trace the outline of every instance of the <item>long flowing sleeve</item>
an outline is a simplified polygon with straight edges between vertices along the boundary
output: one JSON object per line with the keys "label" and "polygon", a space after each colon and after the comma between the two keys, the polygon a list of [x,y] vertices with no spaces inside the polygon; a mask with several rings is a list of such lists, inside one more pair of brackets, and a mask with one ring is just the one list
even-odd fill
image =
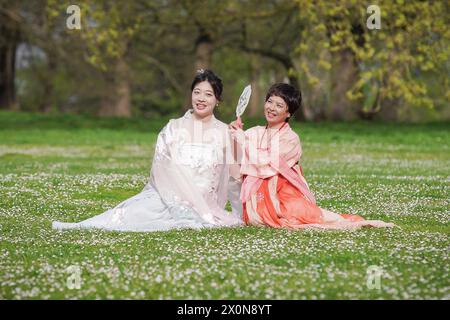
{"label": "long flowing sleeve", "polygon": [[299,160],[301,153],[301,147],[298,135],[292,131],[288,126],[279,134],[275,134],[274,138],[270,140],[270,148],[266,147],[260,148],[262,138],[264,134],[264,127],[255,127],[248,129],[245,133],[245,138],[244,155],[241,168],[241,174],[264,179],[277,175],[279,172],[279,165],[280,159],[284,159],[290,167],[294,166]]}
{"label": "long flowing sleeve", "polygon": [[240,196],[242,181],[240,171],[240,156],[235,152],[239,153],[239,149],[236,150],[234,143],[234,139],[228,127],[225,132],[226,134],[224,152],[225,163],[223,169],[223,174],[222,181],[219,187],[219,197],[220,199],[222,194],[226,200],[222,202],[225,204],[229,200],[232,210],[231,215],[242,221],[242,203],[240,200]]}
{"label": "long flowing sleeve", "polygon": [[170,121],[158,136],[156,148],[152,166],[150,182],[160,195],[162,199],[168,206],[178,208],[196,211],[203,220],[208,223],[215,224],[214,213],[218,210],[213,210],[201,195],[202,194],[196,185],[192,183],[192,176],[185,166],[181,165],[179,157],[181,142],[183,140],[184,128],[177,128],[175,121]]}
{"label": "long flowing sleeve", "polygon": [[229,181],[228,184],[228,189],[227,196],[231,206],[232,210],[232,214],[240,219],[242,219],[242,203],[240,199],[240,195],[242,183],[241,182],[230,175]]}
{"label": "long flowing sleeve", "polygon": [[302,150],[300,140],[296,133],[292,132],[289,136],[285,135],[280,139],[280,146],[282,146],[280,149],[280,155],[287,163],[289,167],[293,167],[299,160],[301,156]]}

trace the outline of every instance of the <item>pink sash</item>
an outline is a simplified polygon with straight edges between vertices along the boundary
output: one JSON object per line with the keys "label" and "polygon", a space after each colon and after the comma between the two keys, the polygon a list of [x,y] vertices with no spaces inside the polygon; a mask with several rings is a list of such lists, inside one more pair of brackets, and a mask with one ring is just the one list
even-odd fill
{"label": "pink sash", "polygon": [[[279,161],[279,167],[271,161],[269,165],[279,172],[279,173],[301,192],[308,200],[314,204],[316,204],[315,198],[304,181],[300,177],[294,169],[289,167],[285,159],[280,156]],[[250,199],[251,195],[256,193],[263,181],[263,179],[258,177],[251,176],[247,176],[244,180],[241,190],[240,198],[242,202],[246,202]]]}
{"label": "pink sash", "polygon": [[316,205],[316,201],[314,196],[304,181],[300,177],[298,173],[292,168],[290,168],[284,158],[280,157],[279,161],[280,166],[277,169],[271,161],[270,165],[276,170],[293,185],[312,203]]}

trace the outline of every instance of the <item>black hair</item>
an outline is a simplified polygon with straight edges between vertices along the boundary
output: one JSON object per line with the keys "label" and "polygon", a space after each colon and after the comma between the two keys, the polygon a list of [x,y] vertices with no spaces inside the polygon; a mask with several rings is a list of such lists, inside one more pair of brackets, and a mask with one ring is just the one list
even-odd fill
{"label": "black hair", "polygon": [[[302,96],[300,91],[293,86],[289,84],[283,83],[277,83],[272,85],[268,91],[266,97],[265,102],[272,96],[277,96],[283,99],[286,103],[288,107],[288,111],[292,117],[296,111],[300,108],[302,101]],[[284,121],[288,122],[290,117],[289,117]]]}
{"label": "black hair", "polygon": [[222,92],[223,88],[222,81],[213,71],[206,69],[204,70],[202,69],[198,71],[192,83],[191,87],[191,91],[193,91],[195,87],[196,84],[204,81],[208,81],[213,89],[216,99],[220,101],[222,100]]}

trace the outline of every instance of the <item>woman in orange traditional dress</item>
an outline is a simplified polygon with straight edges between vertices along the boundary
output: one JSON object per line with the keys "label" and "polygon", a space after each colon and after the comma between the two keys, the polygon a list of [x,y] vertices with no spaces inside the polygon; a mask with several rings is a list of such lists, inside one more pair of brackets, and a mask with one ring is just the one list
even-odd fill
{"label": "woman in orange traditional dress", "polygon": [[301,93],[289,84],[280,83],[272,86],[266,96],[264,108],[267,125],[250,128],[244,132],[240,121],[235,121],[228,125],[242,155],[241,167],[240,171],[243,181],[241,192],[241,200],[243,204],[243,219],[246,224],[251,225],[298,229],[303,228],[336,229],[352,229],[365,226],[378,227],[391,227],[395,225],[377,220],[365,220],[361,216],[348,214],[338,214],[319,207],[303,175],[302,169],[298,162],[301,156],[302,152],[299,136],[291,129],[288,123],[289,119],[301,105]]}

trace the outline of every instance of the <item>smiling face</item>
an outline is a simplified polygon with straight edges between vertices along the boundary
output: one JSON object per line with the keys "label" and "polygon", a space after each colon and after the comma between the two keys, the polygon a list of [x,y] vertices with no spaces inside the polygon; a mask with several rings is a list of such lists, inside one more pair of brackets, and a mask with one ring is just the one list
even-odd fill
{"label": "smiling face", "polygon": [[270,96],[265,103],[264,108],[266,120],[267,120],[269,127],[278,126],[285,122],[286,118],[291,116],[288,110],[288,106],[282,97],[274,96]]}
{"label": "smiling face", "polygon": [[200,118],[204,118],[212,115],[214,108],[218,102],[218,100],[215,95],[212,87],[208,81],[204,81],[196,84],[192,92],[192,106],[196,115]]}

